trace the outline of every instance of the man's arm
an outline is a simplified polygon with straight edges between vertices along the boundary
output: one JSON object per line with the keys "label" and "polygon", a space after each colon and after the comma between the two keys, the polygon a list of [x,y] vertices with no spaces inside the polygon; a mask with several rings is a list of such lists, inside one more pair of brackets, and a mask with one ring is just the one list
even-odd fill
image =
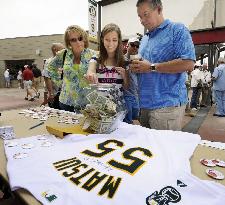
{"label": "man's arm", "polygon": [[212,76],[212,81],[215,81],[218,77],[218,73],[219,75],[218,70],[219,69],[215,68],[213,73]]}
{"label": "man's arm", "polygon": [[[176,60],[171,60],[171,61],[154,64],[156,72],[165,73],[181,73],[187,71],[192,71],[194,67],[194,62],[193,60],[189,60],[175,59]],[[133,60],[130,66],[132,71],[135,72],[140,73],[144,73],[151,72],[151,65],[153,65],[152,63],[146,60],[141,61],[139,60]]]}
{"label": "man's arm", "polygon": [[166,73],[181,73],[187,71],[192,71],[194,67],[194,61],[192,60],[187,60],[177,59],[170,61],[157,64],[156,63],[156,68],[157,72]]}

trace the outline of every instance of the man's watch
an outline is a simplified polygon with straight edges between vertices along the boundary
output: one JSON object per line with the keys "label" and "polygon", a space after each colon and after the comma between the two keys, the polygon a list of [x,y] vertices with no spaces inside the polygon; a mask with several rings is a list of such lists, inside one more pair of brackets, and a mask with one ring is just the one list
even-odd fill
{"label": "man's watch", "polygon": [[152,72],[156,72],[156,65],[155,64],[151,64],[150,67],[150,71]]}

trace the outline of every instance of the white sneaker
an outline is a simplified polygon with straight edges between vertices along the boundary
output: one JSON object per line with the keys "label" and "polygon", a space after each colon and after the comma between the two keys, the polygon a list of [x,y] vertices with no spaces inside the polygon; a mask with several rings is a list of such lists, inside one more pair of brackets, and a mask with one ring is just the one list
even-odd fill
{"label": "white sneaker", "polygon": [[190,110],[194,111],[197,111],[197,108],[193,108]]}
{"label": "white sneaker", "polygon": [[40,93],[39,92],[33,97],[35,98],[39,98],[40,97]]}

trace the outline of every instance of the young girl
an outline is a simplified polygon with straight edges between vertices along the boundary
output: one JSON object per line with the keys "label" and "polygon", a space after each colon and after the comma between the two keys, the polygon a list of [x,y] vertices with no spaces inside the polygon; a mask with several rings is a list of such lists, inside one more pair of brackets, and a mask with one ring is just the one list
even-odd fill
{"label": "young girl", "polygon": [[125,69],[125,64],[124,57],[122,51],[122,38],[120,28],[116,24],[110,23],[104,27],[101,33],[100,40],[100,46],[99,57],[93,56],[89,63],[89,67],[87,73],[87,79],[92,83],[97,84],[95,83],[106,84],[114,84],[118,88],[122,88],[127,89],[129,85],[128,78],[128,73]]}

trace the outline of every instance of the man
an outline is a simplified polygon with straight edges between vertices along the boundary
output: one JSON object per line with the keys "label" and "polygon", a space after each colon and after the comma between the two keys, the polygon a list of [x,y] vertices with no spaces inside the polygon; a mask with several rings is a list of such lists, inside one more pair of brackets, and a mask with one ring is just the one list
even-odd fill
{"label": "man", "polygon": [[47,93],[44,94],[44,101],[42,104],[44,105],[48,103],[49,107],[56,108],[54,109],[59,109],[59,99],[60,89],[57,85],[53,83],[49,75],[48,69],[48,65],[51,60],[56,56],[56,53],[61,50],[64,49],[64,45],[61,43],[53,43],[51,48],[53,56],[45,61],[44,66],[44,70],[43,68],[42,76],[44,77],[45,85],[46,89],[47,87]]}
{"label": "man", "polygon": [[[124,122],[131,124],[133,123],[133,120],[137,120],[139,116],[139,109],[138,90],[137,75],[129,70],[128,69],[129,75],[129,80],[130,86],[129,84],[129,89],[125,90],[124,91],[124,97],[126,104],[128,113],[127,114],[125,117]],[[128,63],[132,58],[138,54],[139,43],[139,39],[135,37],[128,39],[127,49],[127,53],[125,54],[125,58]]]}
{"label": "man", "polygon": [[168,20],[164,20],[162,9],[163,8],[161,0],[138,0],[136,5],[138,15],[142,24],[149,32],[142,38],[139,53],[144,60],[134,60],[130,67],[132,71],[139,74],[138,78],[139,88],[139,94],[141,111],[140,120],[141,125],[150,128],[158,129],[181,130],[182,123],[182,119],[184,115],[185,106],[187,102],[187,93],[185,83],[186,76],[184,71],[190,71],[194,68],[195,56],[194,46],[188,29],[182,24],[174,23]]}
{"label": "man", "polygon": [[216,104],[216,114],[215,112],[214,116],[222,117],[225,117],[225,58],[220,57],[218,60],[218,67],[215,68],[212,76],[213,84],[213,88],[214,96]]}
{"label": "man", "polygon": [[202,75],[203,75],[202,68],[201,64],[197,64],[194,66],[194,70],[191,73],[191,81],[192,95],[191,100],[190,107],[192,110],[193,111],[197,111],[198,108],[200,95],[201,95],[202,83],[201,79],[203,78]]}
{"label": "man", "polygon": [[32,70],[34,77],[33,81],[33,85],[32,86],[36,94],[35,98],[36,96],[38,99],[40,95],[39,91],[39,87],[41,80],[41,78],[42,74],[40,69],[36,67],[38,66],[36,64],[32,64]]}
{"label": "man", "polygon": [[202,70],[202,80],[201,78],[202,85],[202,98],[200,106],[203,107],[207,107],[208,103],[208,98],[209,100],[208,96],[212,93],[210,93],[211,81],[211,73],[209,72],[207,63],[203,63]]}
{"label": "man", "polygon": [[[24,98],[25,100],[34,101],[34,97],[32,93],[33,88],[32,90],[32,88],[33,76],[34,78],[33,73],[31,67],[27,65],[24,66],[25,70],[24,69],[22,76],[23,74],[24,84],[24,88],[26,89],[26,93],[27,93],[25,98]],[[30,100],[29,98],[30,95]]]}
{"label": "man", "polygon": [[9,69],[6,69],[4,73],[5,82],[5,86],[6,88],[10,88],[10,76]]}
{"label": "man", "polygon": [[185,82],[187,90],[188,102],[186,105],[185,112],[185,116],[194,117],[195,115],[195,113],[191,110],[190,103],[191,102],[190,97],[190,93],[189,95],[191,88],[191,72],[189,71],[187,72],[186,73],[186,82]]}

